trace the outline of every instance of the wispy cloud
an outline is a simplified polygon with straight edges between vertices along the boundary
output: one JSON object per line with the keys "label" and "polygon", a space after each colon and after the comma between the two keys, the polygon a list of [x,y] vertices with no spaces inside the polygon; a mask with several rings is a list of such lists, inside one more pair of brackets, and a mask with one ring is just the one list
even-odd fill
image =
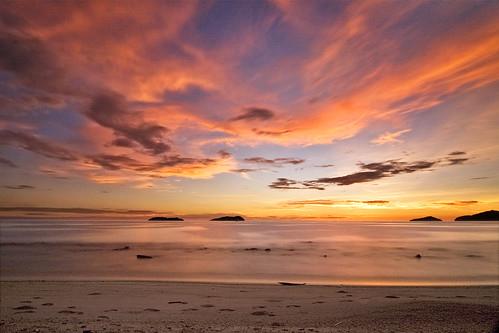
{"label": "wispy cloud", "polygon": [[30,185],[17,185],[9,186],[11,185],[7,185],[3,187],[11,190],[22,190],[35,189],[35,187]]}
{"label": "wispy cloud", "polygon": [[398,138],[402,135],[411,131],[411,129],[405,129],[400,131],[392,132],[386,132],[371,141],[371,142],[376,144],[381,145],[389,143],[397,143],[404,142]]}
{"label": "wispy cloud", "polygon": [[257,164],[261,164],[273,166],[281,166],[287,164],[295,165],[304,163],[306,159],[294,158],[279,158],[269,159],[261,157],[252,157],[250,158],[246,158],[245,157],[244,162]]}
{"label": "wispy cloud", "polygon": [[304,181],[300,181],[283,178],[278,179],[269,185],[270,188],[279,189],[315,189],[324,190],[325,186],[332,185],[344,186],[375,181],[385,178],[405,174],[409,174],[421,171],[430,171],[436,168],[451,165],[455,165],[463,163],[469,159],[465,158],[458,162],[453,161],[447,157],[434,160],[423,160],[410,162],[406,162],[401,160],[389,160],[381,162],[367,163],[359,163],[360,171],[342,176],[332,177],[326,177]]}

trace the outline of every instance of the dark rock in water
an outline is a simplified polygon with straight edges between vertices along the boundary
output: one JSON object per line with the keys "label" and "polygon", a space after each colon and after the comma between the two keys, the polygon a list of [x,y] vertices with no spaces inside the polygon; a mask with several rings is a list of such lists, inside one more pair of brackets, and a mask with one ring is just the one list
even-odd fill
{"label": "dark rock in water", "polygon": [[258,251],[258,248],[253,247],[251,248],[246,248],[243,250],[248,251]]}
{"label": "dark rock in water", "polygon": [[272,251],[271,250],[270,248],[267,248],[263,251],[268,252]]}
{"label": "dark rock in water", "polygon": [[499,221],[499,211],[493,210],[489,210],[491,211],[487,211],[472,215],[468,215],[462,216],[456,218],[455,221]]}
{"label": "dark rock in water", "polygon": [[141,254],[135,256],[137,257],[135,258],[140,259],[151,259],[154,257],[146,255],[139,255]]}
{"label": "dark rock in water", "polygon": [[166,217],[158,216],[156,217],[152,217],[147,220],[149,221],[185,221],[181,218],[177,217]]}
{"label": "dark rock in water", "polygon": [[305,285],[305,283],[300,283],[284,282],[279,282],[280,285],[287,286],[298,286]]}
{"label": "dark rock in water", "polygon": [[422,255],[421,254],[417,254],[415,257],[415,258],[420,259],[422,258]]}
{"label": "dark rock in water", "polygon": [[224,216],[220,217],[211,219],[211,221],[245,221],[245,219],[243,217],[239,216]]}
{"label": "dark rock in water", "polygon": [[131,248],[128,246],[123,246],[125,247],[117,248],[113,249],[113,251],[123,251],[128,250]]}
{"label": "dark rock in water", "polygon": [[441,219],[431,216],[427,216],[425,217],[424,217],[412,219],[409,221],[442,221]]}

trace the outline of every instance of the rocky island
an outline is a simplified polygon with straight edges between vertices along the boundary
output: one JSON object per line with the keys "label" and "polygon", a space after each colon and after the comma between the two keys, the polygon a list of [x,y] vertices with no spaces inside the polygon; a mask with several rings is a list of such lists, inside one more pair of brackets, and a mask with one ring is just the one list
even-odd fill
{"label": "rocky island", "polygon": [[431,216],[427,216],[425,217],[417,218],[409,220],[412,222],[413,221],[442,221],[441,219]]}
{"label": "rocky island", "polygon": [[152,217],[147,220],[149,221],[185,221],[181,218],[177,217],[166,217],[158,216],[156,217]]}
{"label": "rocky island", "polygon": [[462,216],[456,218],[455,221],[499,221],[499,211],[494,210],[490,210],[472,215],[468,215]]}
{"label": "rocky island", "polygon": [[224,216],[220,217],[211,219],[211,221],[245,221],[245,219],[243,217],[239,216]]}

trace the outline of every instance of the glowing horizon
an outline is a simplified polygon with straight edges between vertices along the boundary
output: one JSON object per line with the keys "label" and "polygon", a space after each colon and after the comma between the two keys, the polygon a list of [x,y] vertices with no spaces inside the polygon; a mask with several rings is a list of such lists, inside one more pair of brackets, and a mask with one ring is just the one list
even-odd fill
{"label": "glowing horizon", "polygon": [[430,214],[449,221],[458,216],[499,208],[499,31],[498,2],[289,1],[230,1],[60,2],[23,1],[0,3],[0,172],[0,217],[108,216],[164,214],[184,216],[208,216],[232,214],[263,218],[311,218],[351,220],[405,220]]}

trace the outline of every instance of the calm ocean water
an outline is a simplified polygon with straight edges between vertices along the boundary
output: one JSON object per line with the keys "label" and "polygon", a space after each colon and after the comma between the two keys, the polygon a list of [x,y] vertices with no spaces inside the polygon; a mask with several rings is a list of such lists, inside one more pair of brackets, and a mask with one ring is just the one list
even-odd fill
{"label": "calm ocean water", "polygon": [[[456,285],[499,284],[499,222],[420,223],[396,222],[322,222],[294,221],[202,222],[196,221],[174,222],[18,220],[0,220],[0,280],[151,280],[272,283],[279,281],[291,281],[315,284],[410,285]],[[137,260],[137,254],[154,256],[149,260]],[[112,249],[129,245],[130,250],[118,251]],[[414,258],[421,253],[422,259]]]}

